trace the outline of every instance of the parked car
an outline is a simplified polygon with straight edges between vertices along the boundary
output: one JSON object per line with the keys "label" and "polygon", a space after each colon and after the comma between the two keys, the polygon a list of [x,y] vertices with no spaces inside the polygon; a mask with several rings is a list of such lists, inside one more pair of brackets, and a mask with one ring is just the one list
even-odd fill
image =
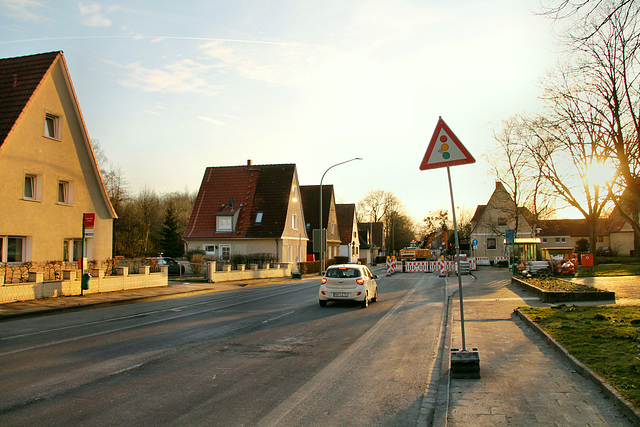
{"label": "parked car", "polygon": [[378,287],[376,282],[377,276],[371,273],[367,266],[356,264],[341,264],[328,267],[321,281],[318,296],[320,306],[325,307],[328,301],[360,301],[362,308],[367,308],[370,301],[374,302],[378,300]]}
{"label": "parked car", "polygon": [[168,265],[168,275],[183,275],[185,272],[185,266],[179,263],[170,257],[156,257],[147,259],[146,263],[153,266],[154,264],[159,266]]}
{"label": "parked car", "polygon": [[596,255],[601,256],[613,256],[614,254],[612,248],[607,246],[601,246],[603,247],[599,247],[596,251]]}

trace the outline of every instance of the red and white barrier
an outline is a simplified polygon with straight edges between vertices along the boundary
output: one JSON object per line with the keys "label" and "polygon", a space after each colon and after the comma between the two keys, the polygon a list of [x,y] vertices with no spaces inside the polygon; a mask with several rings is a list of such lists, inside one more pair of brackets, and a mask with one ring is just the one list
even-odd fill
{"label": "red and white barrier", "polygon": [[393,257],[389,258],[388,256],[386,263],[387,275],[390,275],[396,272],[402,272],[402,262],[398,260],[397,260]]}
{"label": "red and white barrier", "polygon": [[501,257],[495,257],[493,261],[495,263],[493,264],[500,262],[508,262],[508,257],[504,256],[499,256]]}
{"label": "red and white barrier", "polygon": [[491,265],[490,261],[488,257],[477,257],[476,256],[475,261],[477,264],[478,265],[487,265],[485,266]]}

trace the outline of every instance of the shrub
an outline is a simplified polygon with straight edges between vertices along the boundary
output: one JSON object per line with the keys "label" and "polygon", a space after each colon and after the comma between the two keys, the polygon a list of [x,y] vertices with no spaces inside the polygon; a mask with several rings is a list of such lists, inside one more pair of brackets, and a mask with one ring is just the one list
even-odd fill
{"label": "shrub", "polygon": [[194,249],[186,252],[186,257],[188,261],[193,263],[193,256],[197,255],[201,255],[200,261],[201,263],[206,253],[204,250],[200,249]]}

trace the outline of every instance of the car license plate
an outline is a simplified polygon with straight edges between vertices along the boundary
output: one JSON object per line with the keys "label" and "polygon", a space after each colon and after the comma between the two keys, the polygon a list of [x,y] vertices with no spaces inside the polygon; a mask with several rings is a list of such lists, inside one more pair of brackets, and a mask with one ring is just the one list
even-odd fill
{"label": "car license plate", "polygon": [[333,293],[333,297],[349,297],[349,293]]}

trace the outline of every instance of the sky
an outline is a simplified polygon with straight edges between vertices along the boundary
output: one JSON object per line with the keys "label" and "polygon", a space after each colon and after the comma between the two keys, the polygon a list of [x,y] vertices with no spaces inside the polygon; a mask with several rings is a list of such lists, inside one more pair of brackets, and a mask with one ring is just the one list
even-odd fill
{"label": "sky", "polygon": [[333,184],[338,203],[357,203],[371,189],[393,191],[416,221],[433,211],[452,208],[446,168],[421,171],[419,167],[440,116],[476,160],[474,164],[450,167],[455,206],[473,214],[478,204],[486,204],[496,185],[485,158],[493,154],[493,130],[508,116],[533,110],[539,105],[540,81],[560,58],[550,19],[539,15],[539,0],[393,0],[322,0],[92,1],[0,0],[0,58],[63,50],[90,138],[98,143],[114,167],[120,168],[132,193],[147,188],[160,193],[198,189],[206,167],[244,165],[250,158],[254,165],[296,163],[301,185],[317,185],[330,166],[354,158],[363,158],[330,169],[322,184]]}

